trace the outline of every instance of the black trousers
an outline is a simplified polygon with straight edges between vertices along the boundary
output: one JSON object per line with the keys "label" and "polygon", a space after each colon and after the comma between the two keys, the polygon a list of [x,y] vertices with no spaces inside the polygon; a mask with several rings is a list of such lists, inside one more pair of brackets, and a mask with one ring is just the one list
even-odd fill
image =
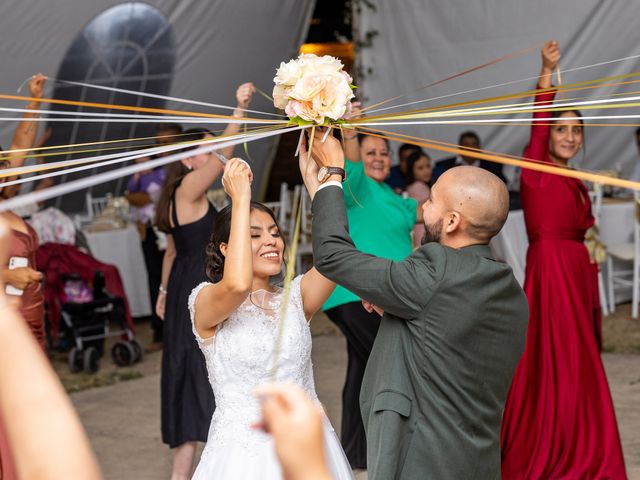
{"label": "black trousers", "polygon": [[147,226],[145,238],[141,243],[147,271],[152,313],[151,318],[151,326],[153,330],[153,342],[163,342],[163,321],[155,314],[155,307],[161,283],[162,267],[164,252],[160,251],[157,246],[157,237],[154,230],[151,226]]}
{"label": "black trousers", "polygon": [[341,442],[352,469],[367,469],[367,442],[359,404],[359,397],[365,368],[379,328],[381,317],[374,312],[369,314],[364,308],[359,300],[335,307],[325,311],[327,315],[340,329],[347,340],[348,363],[345,383],[342,397],[343,403],[341,427]]}

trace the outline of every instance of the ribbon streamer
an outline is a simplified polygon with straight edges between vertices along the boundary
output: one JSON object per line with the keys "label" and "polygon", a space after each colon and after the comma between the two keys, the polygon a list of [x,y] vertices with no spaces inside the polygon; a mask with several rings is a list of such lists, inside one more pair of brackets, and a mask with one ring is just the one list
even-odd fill
{"label": "ribbon streamer", "polygon": [[[422,103],[468,94],[500,87],[507,86],[528,81],[537,80],[539,76],[535,76],[482,87],[439,96],[415,101],[399,105],[376,109],[369,111],[370,114],[395,108],[399,108]],[[640,58],[640,54],[636,54],[631,56],[630,56],[583,66],[566,69],[564,73],[578,71],[596,67]]]}
{"label": "ribbon streamer", "polygon": [[217,145],[211,145],[184,152],[175,153],[169,156],[151,160],[140,164],[136,164],[84,178],[58,185],[42,190],[22,195],[0,202],[0,211],[12,210],[30,204],[39,202],[104,183],[145,170],[152,169],[180,160],[186,157],[210,152],[239,144],[245,141],[253,141],[301,129],[302,127],[295,126],[293,127],[280,129],[270,132],[255,134],[248,140],[243,138],[230,140]]}
{"label": "ribbon streamer", "polygon": [[[634,190],[640,190],[640,182],[610,177],[599,174],[595,174],[567,168],[566,169],[547,163],[538,163],[529,159],[525,160],[519,160],[496,154],[487,154],[457,147],[448,147],[440,145],[425,139],[421,141],[415,139],[412,143],[416,145],[435,150],[451,153],[457,155],[463,155],[479,159],[522,168],[526,168],[531,170],[558,175],[611,186]],[[396,135],[392,132],[376,130],[381,133],[368,132],[369,136],[370,135],[395,141],[402,141],[402,137]]]}
{"label": "ribbon streamer", "polygon": [[[539,93],[549,91],[549,89],[534,89],[521,92],[475,100],[425,108],[411,111],[402,112],[373,116],[369,116],[358,119],[352,120],[352,123],[375,119],[384,119],[392,116],[421,113],[425,112],[445,110],[449,108],[483,104],[493,102],[504,100],[532,97]],[[640,83],[640,80],[625,80],[631,78],[640,77],[640,71],[631,73],[578,82],[571,84],[567,84],[560,87],[556,87],[556,90],[561,92],[587,90],[591,89],[624,85],[629,84]],[[614,83],[605,83],[618,80],[620,80]]]}
{"label": "ribbon streamer", "polygon": [[[135,95],[143,97],[152,98],[175,102],[228,110],[238,110],[250,113],[254,113],[271,116],[283,117],[283,115],[260,111],[240,108],[205,102],[186,99],[177,97],[173,97],[150,93],[99,85],[67,80],[59,79],[51,77],[46,78],[57,83],[84,87],[113,92]],[[21,84],[17,91],[19,93],[25,84],[31,77]]]}
{"label": "ribbon streamer", "polygon": [[[125,152],[125,156],[120,156],[114,159],[107,159],[103,161],[99,157],[95,157],[86,159],[77,159],[78,163],[90,163],[90,164],[49,173],[31,176],[2,183],[2,187],[30,182],[76,172],[93,169],[134,160],[151,155],[146,151],[141,153],[139,152],[133,155],[126,155],[130,152]],[[179,150],[184,148],[185,144],[173,144],[165,147],[160,147],[150,154],[164,153]],[[198,140],[194,145],[206,145],[218,143],[231,137],[222,138],[218,137],[210,140]],[[217,154],[223,164],[226,164],[226,160],[221,154]],[[236,135],[235,138],[246,138],[250,135]],[[0,177],[7,175],[5,170],[0,170]],[[63,168],[58,165],[57,168]]]}
{"label": "ribbon streamer", "polygon": [[[168,114],[195,117],[218,118],[224,118],[232,120],[239,118],[234,116],[206,113],[175,110],[157,108],[110,104],[69,100],[65,100],[49,98],[43,98],[14,95],[0,94],[0,99],[15,100],[33,102],[67,105],[95,108],[100,108],[114,110],[123,110],[150,113]],[[267,123],[289,123],[282,120],[256,119],[247,118],[251,120],[258,120]],[[35,119],[29,119],[30,121]]]}
{"label": "ribbon streamer", "polygon": [[[527,123],[542,121],[549,121],[548,117],[539,119],[531,118],[509,118],[507,119],[482,119],[472,120],[468,119],[460,120],[440,120],[404,121],[406,122],[395,121],[383,122],[385,121],[367,122],[360,123],[357,125],[361,127],[368,126],[390,126],[413,125],[444,125],[467,124],[482,124],[495,122],[512,123],[524,122]],[[614,115],[592,116],[587,116],[571,117],[572,120],[595,120],[618,119],[635,119],[640,118],[640,114],[636,115]],[[589,126],[590,124],[585,125]]]}
{"label": "ribbon streamer", "polygon": [[[288,122],[278,122],[256,119],[232,119],[203,117],[201,118],[185,117],[179,118],[168,118],[156,116],[155,119],[151,118],[140,119],[132,118],[37,118],[31,118],[27,120],[30,122],[60,122],[83,123],[165,123],[169,120],[179,121],[180,123],[207,124],[226,124],[233,123],[238,124],[283,125],[288,125]],[[26,119],[18,117],[0,117],[0,121],[11,121],[22,122]]]}
{"label": "ribbon streamer", "polygon": [[[209,140],[203,139],[170,144],[171,145],[158,146],[147,149],[138,150],[134,155],[129,152],[123,152],[92,157],[86,157],[78,159],[66,160],[37,165],[8,168],[0,170],[0,178],[4,178],[12,176],[59,168],[63,168],[79,164],[92,163],[119,157],[132,156],[128,159],[134,159],[170,151],[180,150],[189,145],[208,144],[217,143],[230,138],[245,138],[246,134],[239,134],[222,135]],[[270,130],[281,127],[269,127]],[[255,131],[247,135],[255,134]]]}
{"label": "ribbon streamer", "polygon": [[631,96],[620,98],[610,98],[598,100],[578,101],[573,101],[551,104],[547,101],[536,102],[531,102],[493,107],[482,107],[470,109],[465,109],[398,115],[391,115],[383,118],[390,120],[428,118],[451,117],[465,115],[490,115],[498,113],[531,113],[537,111],[556,111],[573,110],[579,108],[583,110],[598,108],[604,109],[609,108],[627,108],[640,106],[640,96]]}
{"label": "ribbon streamer", "polygon": [[302,207],[302,197],[305,193],[301,191],[293,213],[296,219],[290,248],[288,254],[288,259],[286,263],[285,277],[284,282],[279,313],[280,316],[276,336],[272,358],[273,362],[269,371],[269,375],[272,381],[276,381],[279,364],[279,359],[281,351],[282,340],[287,319],[287,314],[291,290],[291,284],[294,278],[297,255],[297,249],[299,241],[299,235],[301,223]]}
{"label": "ribbon streamer", "polygon": [[[445,82],[468,74],[487,67],[494,65],[498,63],[525,55],[535,50],[537,50],[544,44],[537,44],[521,50],[511,53],[490,61],[463,71],[426,85],[415,90],[413,93],[438,85]],[[403,94],[383,101],[366,108],[361,109],[363,112],[371,108],[383,105],[389,102],[397,100],[408,95],[409,94]]]}
{"label": "ribbon streamer", "polygon": [[116,143],[130,142],[154,139],[170,137],[181,137],[191,135],[190,133],[183,133],[179,134],[173,134],[142,137],[122,139],[109,140],[89,142],[70,144],[66,144],[18,149],[6,150],[1,151],[3,155],[7,155],[16,153],[27,152],[56,149],[68,148]]}

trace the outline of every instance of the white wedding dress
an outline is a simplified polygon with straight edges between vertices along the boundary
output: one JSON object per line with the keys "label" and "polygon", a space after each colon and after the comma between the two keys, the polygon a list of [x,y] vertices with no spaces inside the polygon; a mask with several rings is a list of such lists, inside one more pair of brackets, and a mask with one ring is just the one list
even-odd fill
{"label": "white wedding dress", "polygon": [[[280,480],[282,475],[271,437],[250,427],[260,419],[259,403],[253,391],[259,385],[273,380],[271,373],[276,361],[275,380],[293,383],[301,387],[312,399],[317,400],[314,384],[311,357],[312,342],[309,326],[303,312],[299,276],[292,283],[281,339],[277,342],[282,291],[273,298],[273,309],[259,308],[248,298],[234,313],[217,328],[214,337],[202,340],[193,327],[194,334],[205,357],[209,380],[214,393],[216,404],[208,435],[208,439],[193,477],[195,480],[228,479],[238,480],[249,479]],[[330,422],[325,420],[325,453],[334,479],[353,479],[351,469]],[[203,283],[194,288],[189,298],[189,307],[193,326],[195,300],[200,290],[209,283]]]}

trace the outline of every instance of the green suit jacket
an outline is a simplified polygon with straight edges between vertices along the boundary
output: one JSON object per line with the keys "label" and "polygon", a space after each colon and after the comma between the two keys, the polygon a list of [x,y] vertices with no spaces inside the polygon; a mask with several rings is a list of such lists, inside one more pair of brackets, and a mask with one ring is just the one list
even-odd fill
{"label": "green suit jacket", "polygon": [[329,186],[317,192],[313,204],[313,243],[316,268],[325,276],[386,310],[365,373],[360,398],[363,419],[367,434],[369,478],[373,480],[409,479],[500,479],[500,429],[505,400],[515,369],[524,349],[528,317],[528,303],[509,266],[493,261],[488,245],[477,245],[455,250],[433,242],[417,249],[403,261],[395,262],[358,252],[350,238],[342,190],[336,186]]}

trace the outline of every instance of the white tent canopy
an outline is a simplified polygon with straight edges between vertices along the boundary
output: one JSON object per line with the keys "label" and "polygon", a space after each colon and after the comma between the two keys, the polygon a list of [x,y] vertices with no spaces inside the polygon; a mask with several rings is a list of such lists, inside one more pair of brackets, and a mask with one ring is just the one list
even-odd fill
{"label": "white tent canopy", "polygon": [[[472,2],[465,0],[375,0],[376,10],[363,9],[361,35],[377,31],[372,48],[363,48],[360,53],[363,66],[372,70],[360,84],[369,104],[397,95],[412,92],[421,87],[511,53],[554,39],[558,40],[562,49],[561,70],[563,84],[640,71],[640,58],[574,71],[570,69],[640,54],[640,30],[637,26],[637,0],[536,0],[481,0]],[[621,169],[621,176],[628,177],[639,160],[633,127],[595,127],[586,129],[586,152],[583,160],[580,153],[577,159],[582,168],[602,170]],[[494,65],[409,95],[396,103],[432,98],[536,76],[540,69],[540,55],[538,47],[532,53]],[[403,133],[455,143],[463,130],[475,129],[483,140],[483,147],[498,152],[521,155],[528,139],[529,128],[525,126],[457,126],[429,126],[393,127]],[[400,109],[420,108],[528,90],[535,88],[535,78],[519,83],[431,101]],[[623,87],[605,88],[570,93],[566,96],[592,96],[638,90],[636,85]],[[611,114],[611,110],[590,110],[589,115]],[[435,151],[430,153],[435,160],[450,155]],[[616,113],[629,114],[631,110],[623,110]],[[636,120],[626,120],[631,123],[640,123]]]}
{"label": "white tent canopy", "polygon": [[[239,84],[250,81],[264,91],[270,93],[275,70],[281,61],[294,57],[305,37],[314,2],[310,0],[233,0],[150,0],[144,3],[109,0],[29,0],[8,0],[0,3],[0,28],[2,32],[3,74],[0,80],[0,93],[14,94],[21,83],[32,74],[41,72],[48,76],[97,83],[114,87],[135,89],[206,102],[235,106],[235,89]],[[152,124],[133,128],[129,125],[84,125],[55,123],[50,144],[135,137],[154,133]],[[77,94],[90,101],[151,106],[180,110],[226,113],[173,102],[146,103],[139,98],[77,88],[73,90],[50,82],[45,93],[64,99]],[[249,147],[257,179],[263,177],[278,142],[270,139],[257,142]],[[57,201],[66,211],[83,209],[83,195],[79,193]],[[16,122],[1,122],[0,127],[0,144],[8,149]],[[274,106],[260,95],[255,95],[251,108],[274,113]],[[119,194],[127,183],[116,182],[96,188],[97,194],[116,189]],[[2,101],[3,106],[22,107],[24,102]],[[245,155],[241,148],[236,148],[237,155]]]}

